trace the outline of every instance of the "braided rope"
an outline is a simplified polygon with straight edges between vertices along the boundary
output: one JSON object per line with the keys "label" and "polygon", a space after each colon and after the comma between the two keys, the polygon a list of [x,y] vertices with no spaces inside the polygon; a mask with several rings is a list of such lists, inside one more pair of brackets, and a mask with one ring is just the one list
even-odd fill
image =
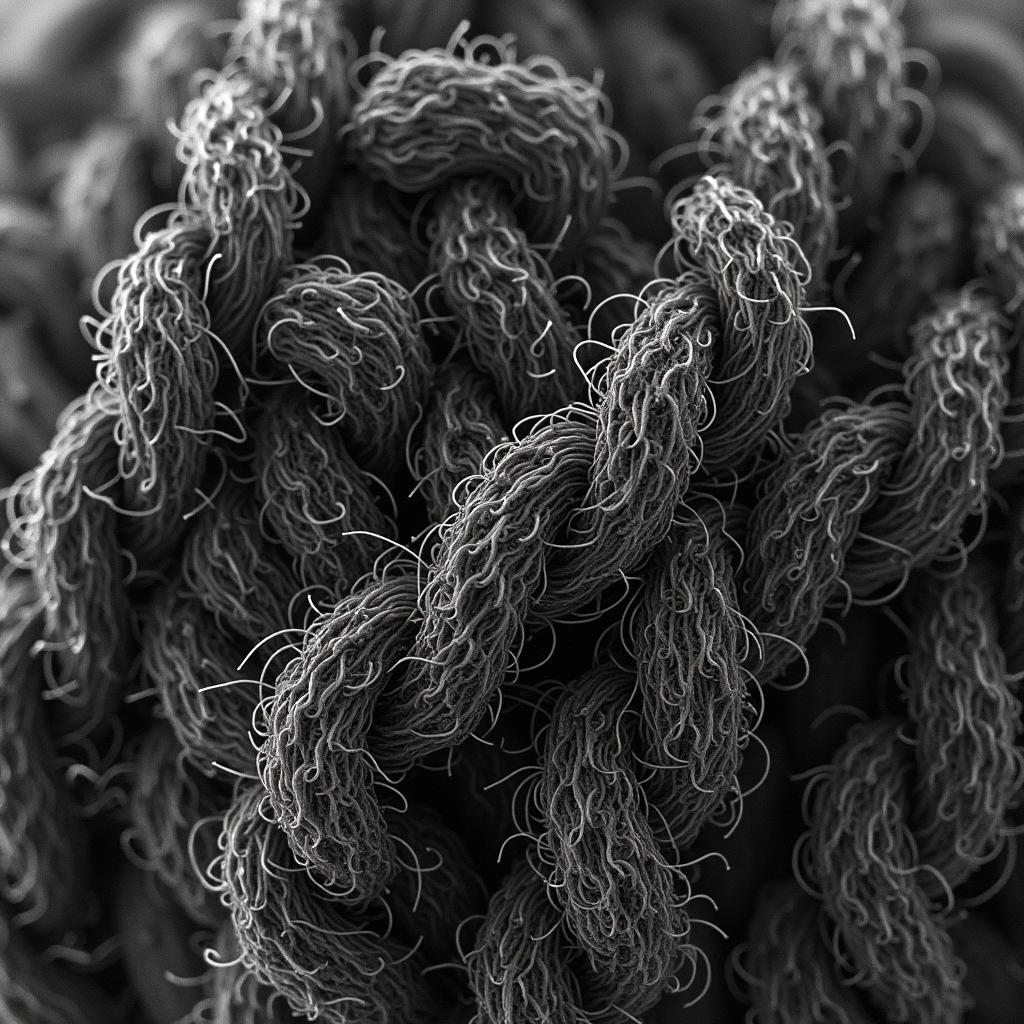
{"label": "braided rope", "polygon": [[[910,408],[864,405],[825,417],[795,441],[780,435],[794,381],[811,363],[804,297],[829,260],[835,232],[831,177],[820,132],[896,152],[899,120],[891,24],[868,0],[841,5],[866,14],[861,37],[804,2],[812,21],[786,20],[778,62],[754,69],[722,100],[725,110],[749,110],[746,139],[711,118],[707,141],[724,159],[671,209],[673,279],[636,289],[635,313],[605,363],[579,374],[575,349],[583,337],[556,293],[555,267],[588,265],[588,244],[601,233],[615,171],[598,90],[486,41],[383,60],[357,98],[343,141],[356,167],[419,205],[446,319],[476,376],[451,363],[437,382],[410,292],[424,278],[394,232],[397,283],[354,265],[293,263],[292,238],[317,187],[287,145],[341,117],[339,44],[325,3],[247,3],[232,65],[190,106],[180,130],[181,208],[120,270],[110,313],[97,332],[101,382],[65,421],[42,466],[20,492],[14,545],[46,596],[49,639],[91,646],[89,701],[70,735],[86,735],[113,715],[130,668],[115,639],[130,635],[132,572],[143,568],[142,668],[183,751],[196,766],[243,775],[223,822],[220,856],[207,865],[234,925],[245,975],[276,988],[295,1012],[336,1020],[427,1020],[458,1003],[457,984],[437,970],[458,953],[452,938],[475,911],[478,882],[468,851],[424,808],[387,805],[403,779],[484,729],[514,685],[531,628],[579,613],[622,577],[640,580],[630,613],[636,673],[600,668],[557,693],[531,795],[536,861],[518,858],[463,960],[481,1021],[612,1019],[645,1011],[694,964],[682,853],[703,826],[736,815],[737,763],[751,729],[752,623],[765,634],[759,681],[772,679],[841,586],[866,597],[955,546],[998,458],[1007,336],[997,308],[971,291],[945,301],[918,333],[904,388]],[[368,473],[399,482],[415,430],[423,440],[418,471],[438,526],[434,548],[416,575],[375,564],[398,525],[380,505]],[[757,473],[760,500],[744,530],[758,555],[741,569],[732,551],[733,513],[691,492]],[[772,472],[816,494],[790,525],[802,543],[785,551]],[[304,625],[294,648],[271,640],[297,625],[293,600],[299,590],[327,592],[331,609]],[[990,854],[995,833],[979,824],[945,867],[952,875]],[[851,98],[891,115],[877,138],[850,114]],[[636,257],[610,267],[605,291],[637,281]],[[948,950],[939,924],[922,942],[938,971]],[[846,54],[839,86],[822,73],[821,52]],[[540,417],[533,429],[482,454],[523,416]],[[880,797],[910,801],[906,771]],[[912,516],[880,501],[913,491]],[[949,808],[936,804],[929,829],[939,838]],[[804,31],[828,44],[816,52],[792,42]],[[235,678],[262,640],[252,679]],[[472,427],[456,447],[447,419]],[[157,571],[180,547],[181,571]],[[905,971],[888,979],[898,1000]],[[773,446],[780,463],[758,465]],[[544,938],[523,940],[535,921]]]}

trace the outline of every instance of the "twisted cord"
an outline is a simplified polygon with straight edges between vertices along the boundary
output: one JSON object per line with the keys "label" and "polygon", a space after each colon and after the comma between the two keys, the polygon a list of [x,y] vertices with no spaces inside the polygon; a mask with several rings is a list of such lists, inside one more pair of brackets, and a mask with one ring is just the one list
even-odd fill
{"label": "twisted cord", "polygon": [[217,415],[215,393],[220,371],[218,345],[210,330],[210,315],[203,300],[205,263],[212,236],[201,222],[182,218],[170,226],[147,235],[140,246],[119,268],[110,312],[95,332],[91,343],[98,351],[97,382],[116,404],[119,419],[115,433],[120,450],[119,469],[126,507],[131,510],[132,549],[149,562],[171,550],[186,528],[185,518],[202,483],[210,443],[209,436]]}
{"label": "twisted cord", "polygon": [[269,796],[269,804],[297,859],[345,905],[365,906],[397,872],[397,852],[375,791],[379,774],[368,738],[375,706],[397,664],[416,636],[418,591],[415,576],[396,574],[370,580],[309,626],[300,651],[279,676],[272,696],[265,705],[264,740],[257,759],[259,774]]}
{"label": "twisted cord", "polygon": [[650,771],[639,773],[648,800],[657,813],[654,817],[658,838],[674,852],[688,849],[706,824],[720,818],[730,796],[739,794],[738,772],[755,716],[748,685],[753,681],[744,666],[750,647],[757,641],[741,613],[733,563],[736,557],[724,512],[717,505],[694,499],[650,558],[629,626],[637,664],[640,710],[638,755]]}
{"label": "twisted cord", "polygon": [[847,155],[835,177],[840,193],[850,198],[842,217],[852,230],[860,230],[864,216],[877,206],[889,174],[899,166],[903,157],[902,138],[910,118],[904,98],[904,32],[898,16],[902,4],[872,0],[783,0],[774,7],[773,33],[778,41],[776,56],[780,62],[792,62],[800,71],[823,118],[823,132],[827,143],[838,144]]}
{"label": "twisted cord", "polygon": [[260,521],[256,488],[227,476],[218,490],[216,496],[196,517],[182,547],[179,564],[181,585],[194,596],[213,617],[213,623],[218,630],[255,641],[269,636],[291,622],[291,601],[300,588],[285,550],[270,537]]}
{"label": "twisted cord", "polygon": [[492,379],[506,424],[565,405],[584,396],[586,386],[574,363],[574,350],[578,335],[554,293],[554,280],[549,264],[530,247],[526,233],[517,225],[507,187],[499,180],[480,178],[453,182],[434,204],[435,221],[430,252],[431,264],[437,270],[445,300],[463,335],[462,349],[477,368]]}
{"label": "twisted cord", "polygon": [[1021,728],[1020,682],[1010,676],[999,640],[998,575],[994,566],[974,557],[952,584],[925,587],[917,596],[917,620],[903,672],[902,688],[908,715],[916,730],[917,783],[912,824],[921,860],[936,871],[935,896],[946,887],[955,889],[1003,850],[1007,837],[1007,813],[1020,803],[1024,781],[1024,750],[1017,746]]}
{"label": "twisted cord", "polygon": [[[967,1005],[962,962],[956,956],[949,930],[954,890],[1003,849],[1008,832],[1007,813],[1019,804],[1024,780],[1024,753],[1017,745],[1020,732],[1019,682],[1009,676],[997,638],[997,577],[989,563],[977,557],[952,578],[923,580],[915,596],[909,653],[897,673],[908,719],[887,718],[854,726],[830,765],[818,771],[804,794],[808,829],[798,844],[794,861],[801,882],[822,904],[842,985],[853,986],[894,1021],[959,1022]],[[767,974],[772,962],[761,954],[783,912],[767,911],[753,926],[744,974],[756,1008],[773,983]],[[787,999],[816,989],[818,983],[791,964]]]}
{"label": "twisted cord", "polygon": [[746,1001],[751,1005],[745,1016],[746,1024],[797,1024],[808,1021],[820,1021],[832,1024],[868,1024],[873,1019],[854,989],[840,980],[832,955],[820,905],[803,891],[793,879],[778,883],[761,893],[750,926],[750,941],[736,948],[733,961]]}
{"label": "twisted cord", "polygon": [[[441,1011],[439,994],[422,974],[424,955],[416,951],[416,938],[391,925],[397,920],[385,901],[352,919],[342,903],[332,897],[331,891],[315,883],[292,859],[285,834],[273,820],[266,793],[260,785],[241,786],[225,818],[221,842],[223,854],[216,871],[222,900],[229,909],[241,950],[242,963],[258,980],[282,993],[295,1013],[306,1013],[339,1024],[433,1021]],[[410,902],[406,891],[396,895],[395,903]],[[415,863],[403,875],[424,870]],[[432,880],[428,871],[420,877],[425,885]]]}
{"label": "twisted cord", "polygon": [[259,311],[292,259],[292,245],[295,221],[303,215],[303,197],[283,162],[281,130],[271,122],[259,100],[259,90],[246,75],[215,77],[186,108],[178,133],[178,158],[185,164],[179,196],[180,206],[198,218],[213,237],[206,266],[207,298],[212,330],[232,354],[243,352]]}
{"label": "twisted cord", "polygon": [[798,850],[803,880],[823,902],[834,925],[833,950],[841,970],[895,1021],[957,1021],[963,1012],[962,966],[958,963],[945,922],[931,904],[919,870],[920,865],[911,829],[913,756],[898,719],[882,719],[854,727],[829,766],[807,790],[809,833]]}
{"label": "twisted cord", "polygon": [[[261,695],[259,679],[267,664],[246,662],[253,642],[235,631],[216,627],[200,598],[179,579],[164,587],[140,613],[142,641],[141,677],[157,695],[160,715],[168,720],[189,760],[202,773],[215,776],[222,769],[234,774],[253,775],[255,748],[252,736],[252,718]],[[261,655],[268,663],[273,655]]]}
{"label": "twisted cord", "polygon": [[263,403],[253,434],[254,450],[253,464],[260,516],[277,542],[292,556],[295,574],[305,587],[320,588],[337,599],[348,593],[355,581],[369,570],[384,546],[383,538],[393,536],[398,532],[391,516],[380,508],[371,487],[371,477],[350,454],[339,428],[325,422],[321,408],[309,402],[297,384],[276,387]]}
{"label": "twisted cord", "polygon": [[414,475],[418,478],[418,489],[425,499],[429,523],[443,523],[458,506],[457,486],[477,473],[487,453],[505,439],[496,401],[487,379],[468,365],[454,361],[438,373],[433,388],[433,396],[428,404],[412,463]]}
{"label": "twisted cord", "polygon": [[61,414],[53,439],[34,470],[22,478],[14,492],[10,545],[13,561],[31,571],[45,609],[45,637],[50,653],[46,684],[53,698],[61,740],[81,740],[108,727],[120,702],[132,658],[130,612],[124,583],[130,570],[122,548],[116,504],[120,493],[108,494],[118,480],[119,450],[114,436],[118,419],[110,398],[97,386],[72,401]]}
{"label": "twisted cord", "polygon": [[974,288],[937,297],[933,310],[920,317],[912,331],[913,350],[903,367],[905,404],[853,404],[828,411],[799,435],[766,476],[748,526],[748,558],[743,585],[745,610],[766,638],[760,677],[764,683],[778,677],[795,659],[836,596],[870,597],[885,587],[900,589],[913,569],[962,551],[961,531],[968,517],[985,506],[989,474],[1003,456],[998,429],[1007,404],[1007,324],[994,301]]}
{"label": "twisted cord", "polygon": [[[600,668],[589,672],[567,691],[554,710],[542,758],[541,774],[533,798],[543,813],[544,827],[538,837],[539,857],[547,869],[547,890],[560,908],[567,932],[578,942],[596,976],[602,978],[608,1005],[600,1010],[639,1014],[654,1005],[693,952],[687,941],[690,925],[684,908],[688,897],[676,895],[673,867],[663,856],[653,828],[645,816],[643,791],[635,773],[636,724],[628,710],[637,686],[633,678],[617,669]],[[560,969],[557,962],[548,966],[552,972]],[[586,1002],[591,1002],[595,993],[587,991]]]}
{"label": "twisted cord", "polygon": [[774,219],[791,224],[793,236],[799,240],[815,290],[822,292],[827,264],[834,254],[837,230],[832,173],[823,142],[823,118],[795,64],[778,60],[774,63],[761,62],[748,69],[707,111],[703,120],[702,145],[709,154],[720,159],[709,170],[730,175],[731,180],[754,193]]}
{"label": "twisted cord", "polygon": [[322,0],[244,0],[225,62],[230,70],[238,69],[258,87],[260,101],[290,148],[284,155],[293,155],[288,168],[297,185],[308,196],[310,214],[318,216],[331,182],[335,162],[336,138],[350,106],[345,50],[338,6]]}

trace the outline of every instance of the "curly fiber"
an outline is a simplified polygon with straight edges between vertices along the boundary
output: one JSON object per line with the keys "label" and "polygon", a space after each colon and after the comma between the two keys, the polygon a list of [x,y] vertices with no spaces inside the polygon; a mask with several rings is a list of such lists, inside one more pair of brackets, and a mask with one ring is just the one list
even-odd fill
{"label": "curly fiber", "polygon": [[46,956],[12,921],[8,909],[0,906],[0,980],[0,1019],[13,1022],[30,1022],[34,1024],[107,1024],[120,1018],[118,1008],[105,992],[89,979],[72,972]]}

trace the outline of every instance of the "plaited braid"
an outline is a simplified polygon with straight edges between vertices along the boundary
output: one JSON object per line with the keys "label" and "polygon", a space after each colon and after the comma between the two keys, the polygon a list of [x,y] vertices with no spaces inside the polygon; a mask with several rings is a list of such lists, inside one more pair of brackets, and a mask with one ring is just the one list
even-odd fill
{"label": "plaited braid", "polygon": [[[751,715],[742,660],[750,646],[737,598],[726,515],[702,499],[685,506],[697,468],[727,481],[752,468],[780,430],[794,380],[810,363],[810,334],[801,314],[810,266],[828,263],[831,194],[814,150],[815,118],[794,80],[790,92],[763,88],[795,135],[772,150],[762,138],[729,141],[730,159],[672,207],[674,279],[644,291],[597,383],[575,372],[576,327],[554,298],[555,266],[572,267],[601,223],[614,177],[598,92],[539,61],[517,66],[494,41],[388,59],[362,90],[344,139],[357,166],[424,207],[439,288],[460,331],[457,346],[482,375],[506,429],[525,415],[546,414],[533,429],[476,460],[435,442],[443,498],[458,497],[419,576],[369,572],[396,527],[367,486],[367,469],[387,475],[405,454],[350,411],[359,400],[403,443],[428,394],[429,368],[398,285],[374,275],[296,269],[303,300],[294,313],[291,240],[301,202],[273,114],[316,107],[316,67],[276,73],[270,50],[292,56],[288,33],[328,24],[324,3],[249,3],[235,42],[267,49],[213,80],[189,109],[181,132],[183,214],[167,230],[194,223],[209,236],[199,274],[184,283],[210,317],[196,336],[220,338],[218,359],[268,358],[300,380],[258,397],[245,411],[252,434],[237,442],[261,501],[248,504],[229,471],[186,539],[183,571],[161,584],[144,614],[144,667],[178,739],[194,763],[243,775],[226,815],[215,872],[251,977],[278,988],[294,1011],[331,1021],[434,1020],[452,996],[423,969],[453,955],[452,934],[473,910],[474,874],[468,855],[422,808],[400,814],[381,799],[403,776],[482,730],[516,673],[531,623],[576,613],[622,576],[641,579],[634,607],[637,673],[599,668],[558,695],[536,784],[538,866],[515,865],[465,961],[482,1020],[617,1020],[650,1007],[693,959],[679,849],[727,807]],[[125,423],[142,438],[215,433],[189,401],[165,415],[132,377],[140,364],[127,360],[124,383],[110,373],[114,470],[130,468],[144,500],[117,499],[130,512],[154,512],[177,453],[171,447],[149,466]],[[334,607],[311,625],[267,700],[258,680],[233,681],[254,642],[288,625],[296,586],[326,589]],[[329,302],[374,277],[372,356],[405,372],[348,386]],[[774,213],[756,167],[807,156],[806,180],[822,191]],[[999,362],[987,348],[971,381],[987,394],[967,442],[985,450],[984,427],[998,417],[998,389],[984,378]],[[187,496],[207,484],[201,452],[181,460]],[[260,572],[261,554],[285,548],[295,562],[282,576]],[[237,417],[255,366],[244,367],[228,415]],[[871,578],[874,567],[854,541],[846,562]],[[424,842],[442,858],[434,875],[417,848]],[[315,340],[278,327],[293,313]],[[516,343],[503,361],[488,354],[510,334]],[[594,828],[587,811],[591,796],[609,828]],[[458,492],[454,465],[478,471]],[[132,536],[109,504],[113,536]],[[660,702],[666,697],[686,718],[669,721]],[[523,921],[540,922],[544,938],[524,936]],[[683,603],[658,606],[665,587]],[[186,503],[167,517],[180,529]],[[291,111],[279,83],[295,89]],[[942,439],[955,461],[956,436]],[[154,535],[138,551],[159,549]]]}
{"label": "plaited braid", "polygon": [[[725,170],[700,182],[691,198],[679,201],[673,210],[674,252],[679,273],[707,274],[718,294],[713,293],[714,324],[721,339],[709,380],[697,384],[698,395],[709,389],[715,400],[716,418],[694,431],[701,445],[701,465],[711,472],[735,471],[762,446],[784,417],[793,380],[806,369],[810,356],[810,335],[800,315],[808,267],[788,225],[776,223],[753,193],[729,180]],[[743,721],[743,686],[735,683],[742,678],[740,665],[733,661],[724,678],[734,680],[735,699],[730,712],[735,723]],[[656,524],[632,554],[638,564],[668,532],[671,514],[660,531]],[[580,597],[592,595],[611,574],[565,571],[564,578],[588,582]],[[569,554],[566,560],[605,562],[622,571],[599,543],[593,545],[602,555],[598,557],[583,544],[584,555]],[[686,495],[685,467],[663,459],[661,467],[682,477],[670,508]],[[708,798],[708,816],[718,810],[733,783],[726,767],[724,787]],[[637,415],[638,434],[646,440],[648,426],[659,422],[638,413],[644,407],[635,402],[624,404]],[[648,518],[637,515],[617,535],[646,531]],[[548,585],[558,580],[560,551],[555,550],[545,574]],[[506,1006],[483,999],[478,989],[478,1001],[494,1010],[496,1020],[510,1020]],[[742,617],[733,604],[730,629],[735,638],[743,635]],[[888,450],[896,452],[907,431],[901,430],[887,439]],[[823,220],[811,219],[828,236],[830,220],[826,211]],[[713,684],[708,690],[728,708],[729,701]],[[600,418],[613,391],[609,386],[597,411]],[[424,630],[430,629],[432,609],[427,597]],[[810,207],[814,211],[827,210],[828,195]],[[733,726],[734,745],[725,747],[734,752],[743,728]],[[626,329],[612,358],[612,364],[625,347]],[[647,665],[640,664],[640,687],[647,685]],[[611,932],[604,928],[596,942],[599,950]],[[464,513],[482,490],[471,490]],[[819,160],[819,181],[826,182],[829,177]],[[545,586],[537,600],[538,607],[550,591]],[[580,901],[586,909],[597,911],[593,901]],[[631,480],[650,480],[638,470]],[[646,452],[642,449],[636,466],[644,465]],[[572,986],[561,985],[562,1001]],[[693,387],[693,378],[680,377],[681,381]],[[816,254],[820,266],[828,253]],[[747,650],[747,644],[740,642],[736,649]],[[664,422],[673,423],[670,410]],[[487,921],[480,935],[488,935]],[[420,687],[421,697],[430,690]],[[601,583],[589,583],[595,576]],[[679,446],[689,456],[686,445]]]}

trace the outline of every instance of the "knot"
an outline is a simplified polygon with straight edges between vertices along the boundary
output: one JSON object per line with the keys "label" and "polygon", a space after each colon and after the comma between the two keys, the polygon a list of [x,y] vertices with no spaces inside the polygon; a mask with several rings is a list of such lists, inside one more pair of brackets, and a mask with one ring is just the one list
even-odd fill
{"label": "knot", "polygon": [[383,180],[406,193],[429,193],[454,179],[483,175],[497,177],[509,186],[514,212],[532,245],[561,242],[570,252],[604,214],[610,200],[613,171],[610,133],[604,122],[604,106],[600,92],[593,84],[567,75],[548,59],[514,63],[509,50],[493,40],[466,41],[459,52],[412,50],[384,62],[352,106],[348,140],[354,159],[371,177]]}

